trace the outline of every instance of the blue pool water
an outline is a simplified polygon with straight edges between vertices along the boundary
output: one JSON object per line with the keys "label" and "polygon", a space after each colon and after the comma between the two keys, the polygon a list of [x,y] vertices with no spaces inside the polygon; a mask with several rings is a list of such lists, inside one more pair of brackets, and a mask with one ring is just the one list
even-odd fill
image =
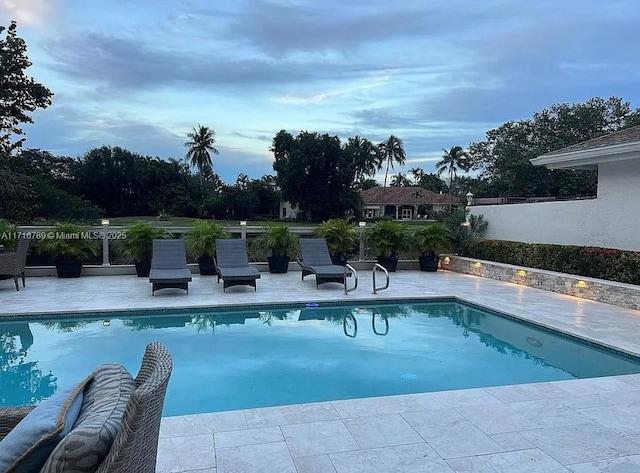
{"label": "blue pool water", "polygon": [[0,405],[20,405],[36,403],[61,388],[74,384],[92,371],[100,363],[112,361],[122,362],[135,376],[146,344],[158,340],[165,344],[173,355],[174,367],[167,394],[164,415],[178,415],[319,401],[592,377],[640,372],[640,364],[637,360],[467,305],[452,301],[412,302],[401,304],[379,304],[361,303],[352,306],[336,305],[307,308],[304,304],[273,308],[263,307],[240,310],[183,311],[168,313],[121,313],[80,318],[16,319],[0,322]]}

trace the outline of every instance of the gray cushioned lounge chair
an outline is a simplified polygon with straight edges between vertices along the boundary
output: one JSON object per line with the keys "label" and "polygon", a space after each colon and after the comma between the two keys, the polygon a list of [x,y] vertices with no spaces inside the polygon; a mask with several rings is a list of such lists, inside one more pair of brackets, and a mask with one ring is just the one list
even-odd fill
{"label": "gray cushioned lounge chair", "polygon": [[0,279],[14,279],[16,290],[19,291],[19,285],[18,281],[19,277],[22,279],[23,287],[25,287],[25,272],[26,259],[30,242],[30,240],[26,238],[20,238],[15,252],[10,252],[0,253]]}
{"label": "gray cushioned lounge chair", "polygon": [[152,285],[152,295],[156,290],[168,288],[176,288],[183,289],[188,292],[188,283],[192,281],[192,275],[187,265],[185,241],[182,239],[173,239],[169,240],[157,239],[153,241],[153,251],[149,281]]}
{"label": "gray cushioned lounge chair", "polygon": [[[97,458],[85,457],[83,471],[102,473],[154,473],[156,469],[156,461],[160,426],[163,406],[168,383],[172,370],[172,359],[165,346],[158,342],[147,345],[140,369],[135,379],[135,388],[128,399],[122,420],[117,427],[114,440],[104,458],[96,468],[88,468],[86,462]],[[35,406],[0,408],[0,441],[4,438]],[[96,429],[95,441],[99,443],[104,441],[104,427],[100,423]],[[79,417],[85,416],[93,407],[90,402],[82,404]],[[51,456],[78,453],[70,449],[55,449]],[[59,470],[46,466],[53,462],[48,462],[39,473],[48,473]],[[85,388],[85,392],[94,388],[90,382]],[[74,445],[75,450],[84,446]],[[87,444],[84,448],[91,448]]]}
{"label": "gray cushioned lounge chair", "polygon": [[257,290],[256,280],[260,278],[260,274],[257,268],[249,265],[246,244],[246,240],[242,239],[216,239],[216,256],[215,261],[218,278],[217,281],[223,280],[223,292],[225,292],[227,287],[239,285],[246,285],[254,287],[254,290]]}
{"label": "gray cushioned lounge chair", "polygon": [[[316,287],[323,283],[336,282],[346,285],[345,274],[345,267],[338,265],[334,265],[331,260],[326,241],[324,238],[300,238],[299,243],[302,256],[302,260],[297,261],[302,270],[302,279],[308,275],[314,274],[316,277]],[[351,271],[346,270],[346,275],[351,277]]]}

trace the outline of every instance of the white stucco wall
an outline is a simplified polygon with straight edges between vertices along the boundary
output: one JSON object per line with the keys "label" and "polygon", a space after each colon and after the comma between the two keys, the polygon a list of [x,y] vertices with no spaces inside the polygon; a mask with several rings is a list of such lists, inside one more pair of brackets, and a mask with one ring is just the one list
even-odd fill
{"label": "white stucco wall", "polygon": [[604,247],[640,251],[640,159],[600,164],[598,172],[598,199],[576,201],[499,205],[475,206],[469,207],[473,215],[483,215],[489,225],[484,237],[490,239],[520,241],[530,243],[549,243]]}

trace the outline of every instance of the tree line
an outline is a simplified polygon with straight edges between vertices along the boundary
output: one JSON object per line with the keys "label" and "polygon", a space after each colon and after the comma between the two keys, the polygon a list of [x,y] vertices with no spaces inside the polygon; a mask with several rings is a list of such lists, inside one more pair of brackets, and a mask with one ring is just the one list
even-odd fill
{"label": "tree line", "polygon": [[199,124],[187,135],[185,160],[180,160],[146,156],[118,147],[107,146],[91,149],[79,158],[56,156],[46,150],[22,149],[24,138],[20,124],[33,122],[30,112],[51,105],[53,93],[24,72],[30,65],[24,40],[18,37],[16,23],[7,28],[0,26],[0,190],[0,217],[25,223],[39,220],[94,220],[102,216],[125,216],[166,214],[207,218],[260,218],[277,216],[280,200],[286,200],[299,206],[307,218],[317,221],[350,213],[359,215],[362,203],[358,192],[376,185],[375,174],[384,169],[383,186],[418,186],[437,192],[462,195],[470,191],[477,197],[531,197],[536,196],[577,197],[596,196],[597,178],[595,171],[553,170],[531,165],[530,158],[640,123],[640,111],[618,97],[606,99],[596,97],[579,104],[555,104],[527,119],[508,122],[487,132],[485,141],[445,149],[432,174],[414,166],[407,174],[388,175],[396,165],[405,166],[407,159],[402,140],[393,134],[378,144],[357,135],[343,142],[339,137],[302,130],[296,137],[283,129],[272,140],[275,173],[255,180],[241,173],[234,184],[225,184],[214,171],[211,155],[216,154],[214,129]]}

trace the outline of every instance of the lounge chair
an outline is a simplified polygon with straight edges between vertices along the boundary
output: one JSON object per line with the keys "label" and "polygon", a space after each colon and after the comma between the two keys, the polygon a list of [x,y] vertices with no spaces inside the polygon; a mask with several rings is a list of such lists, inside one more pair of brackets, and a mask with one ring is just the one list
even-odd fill
{"label": "lounge chair", "polygon": [[0,279],[14,279],[16,290],[19,291],[19,287],[18,278],[21,277],[24,288],[25,286],[25,268],[26,260],[30,239],[24,238],[19,238],[16,252],[10,252],[0,253]]}
{"label": "lounge chair", "polygon": [[192,281],[192,275],[187,265],[185,241],[182,239],[157,239],[153,241],[153,251],[149,281],[152,285],[152,295],[158,290],[168,288],[174,288],[183,289],[188,292],[188,283]]}
{"label": "lounge chair", "polygon": [[326,241],[324,238],[300,238],[299,242],[302,255],[302,259],[297,261],[302,270],[302,281],[306,275],[314,274],[316,277],[316,288],[321,284],[332,282],[340,283],[346,286],[346,276],[351,276],[351,271],[340,265],[334,265],[331,260]]}
{"label": "lounge chair", "polygon": [[216,239],[216,253],[215,264],[218,277],[217,282],[223,281],[223,292],[226,292],[226,288],[231,286],[242,285],[252,286],[257,291],[256,280],[260,278],[260,273],[256,268],[249,265],[246,244],[246,240],[242,239]]}
{"label": "lounge chair", "polygon": [[[166,390],[172,370],[172,359],[165,346],[158,342],[147,345],[137,377],[133,379],[122,365],[115,363],[104,364],[98,367],[87,380],[83,388],[83,401],[73,427],[62,439],[47,458],[43,467],[36,470],[45,473],[57,471],[80,471],[110,473],[155,473],[160,425]],[[0,440],[4,439],[28,413],[34,410],[35,406],[0,408]],[[39,436],[43,435],[40,429]]]}

